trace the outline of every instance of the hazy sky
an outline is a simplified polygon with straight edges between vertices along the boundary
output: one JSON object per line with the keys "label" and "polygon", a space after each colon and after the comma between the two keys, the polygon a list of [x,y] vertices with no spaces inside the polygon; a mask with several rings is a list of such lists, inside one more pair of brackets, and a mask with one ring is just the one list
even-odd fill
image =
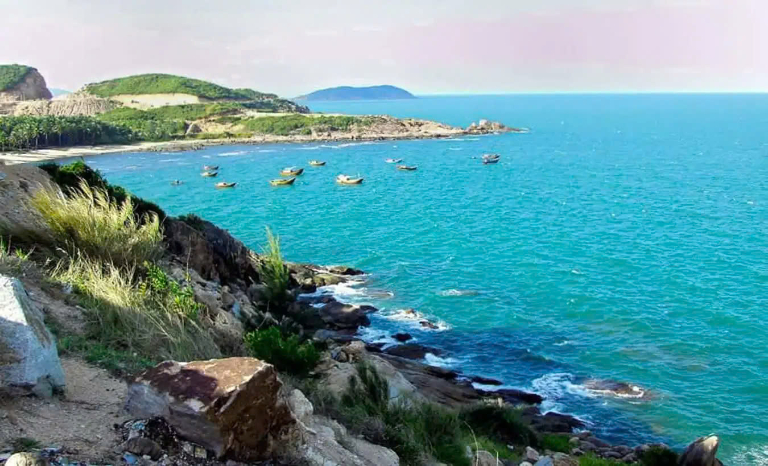
{"label": "hazy sky", "polygon": [[0,63],[22,63],[38,67],[50,86],[74,90],[86,83],[132,74],[162,72],[191,76],[234,87],[246,87],[291,96],[334,85],[395,84],[417,93],[470,93],[576,91],[768,91],[768,0],[391,0],[385,1],[279,0],[0,0]]}

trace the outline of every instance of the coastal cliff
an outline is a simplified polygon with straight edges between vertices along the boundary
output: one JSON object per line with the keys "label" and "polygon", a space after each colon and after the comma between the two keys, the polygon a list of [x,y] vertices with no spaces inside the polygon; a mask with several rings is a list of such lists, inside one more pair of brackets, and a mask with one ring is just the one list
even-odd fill
{"label": "coastal cliff", "polygon": [[0,65],[0,103],[4,103],[31,100],[46,99],[51,99],[53,94],[48,90],[44,77],[34,68],[21,65]]}
{"label": "coastal cliff", "polygon": [[[0,166],[0,227],[4,241],[0,254],[0,288],[13,290],[13,298],[0,302],[0,344],[15,348],[12,357],[0,360],[0,388],[8,396],[0,407],[0,449],[8,445],[19,459],[43,457],[54,464],[230,464],[227,460],[243,463],[373,465],[420,464],[495,465],[607,465],[620,464],[714,466],[719,439],[712,436],[696,440],[681,456],[662,445],[611,445],[584,430],[585,422],[566,414],[541,411],[542,395],[498,386],[500,381],[424,364],[425,354],[441,354],[441,349],[409,343],[409,334],[392,335],[401,344],[386,346],[368,344],[358,335],[378,309],[339,302],[327,286],[366,280],[365,272],[347,267],[283,263],[278,239],[271,237],[264,254],[256,254],[222,228],[193,215],[170,218],[157,206],[128,194],[80,162],[69,166]],[[41,344],[18,348],[5,330],[29,331],[30,340]],[[58,354],[35,357],[56,338]],[[16,381],[7,375],[33,373],[37,376]],[[411,310],[424,328],[435,325]],[[99,221],[104,218],[122,219],[109,225]],[[50,334],[37,322],[45,321]]]}

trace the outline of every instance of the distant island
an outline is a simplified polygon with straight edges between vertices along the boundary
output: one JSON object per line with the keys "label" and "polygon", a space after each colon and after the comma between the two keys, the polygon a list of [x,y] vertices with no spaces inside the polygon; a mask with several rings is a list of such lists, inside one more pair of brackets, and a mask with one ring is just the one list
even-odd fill
{"label": "distant island", "polygon": [[319,101],[367,100],[384,100],[413,99],[417,97],[404,89],[389,85],[378,85],[380,86],[359,87],[343,86],[323,89],[304,95],[297,97],[296,100]]}

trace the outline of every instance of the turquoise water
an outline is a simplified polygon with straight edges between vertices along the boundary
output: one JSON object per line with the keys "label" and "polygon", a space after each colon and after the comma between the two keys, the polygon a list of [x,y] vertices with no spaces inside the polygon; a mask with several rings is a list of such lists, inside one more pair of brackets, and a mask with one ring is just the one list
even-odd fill
{"label": "turquoise water", "polygon": [[[313,110],[353,113],[380,113],[428,118],[464,126],[483,117],[532,128],[530,133],[424,141],[400,141],[365,144],[226,146],[185,153],[119,154],[88,159],[112,180],[155,202],[174,214],[194,212],[225,227],[252,247],[259,248],[267,224],[281,235],[286,256],[291,260],[356,266],[373,274],[364,288],[336,290],[352,300],[371,303],[383,310],[365,336],[374,339],[395,329],[407,329],[422,343],[446,349],[446,356],[433,362],[500,379],[510,386],[535,390],[547,396],[546,407],[580,415],[603,437],[617,442],[663,441],[679,447],[700,435],[716,433],[722,437],[721,456],[732,464],[768,464],[768,250],[768,95],[549,95],[515,96],[428,97],[412,101],[315,104]],[[579,383],[586,377],[626,381],[648,389],[650,396],[644,400],[611,398],[587,391]],[[306,172],[291,188],[272,188],[266,182],[288,164],[306,166]],[[221,178],[239,183],[235,189],[219,191],[197,173],[202,164],[221,164]],[[411,307],[441,323],[441,330],[422,331],[396,311]],[[337,173],[365,176],[363,186],[336,186],[332,180]],[[417,172],[398,172],[383,159],[395,156],[420,167]],[[488,151],[503,154],[499,165],[482,166],[475,157]],[[310,158],[328,161],[326,168],[307,167]],[[168,185],[175,177],[186,181],[182,187]]]}

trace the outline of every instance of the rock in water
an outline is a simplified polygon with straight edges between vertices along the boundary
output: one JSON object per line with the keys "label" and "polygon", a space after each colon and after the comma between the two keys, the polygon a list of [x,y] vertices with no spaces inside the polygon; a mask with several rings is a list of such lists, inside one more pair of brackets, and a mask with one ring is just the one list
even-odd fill
{"label": "rock in water", "polygon": [[279,394],[281,383],[273,366],[253,358],[238,357],[186,363],[167,361],[141,374],[129,388],[126,409],[132,415],[143,418],[161,416],[184,438],[214,452],[218,458],[225,456],[240,461],[255,461],[269,458],[282,449],[281,440],[288,434],[297,421]]}
{"label": "rock in water", "polygon": [[366,314],[377,311],[375,307],[364,305],[360,306],[335,302],[330,302],[319,309],[320,316],[325,323],[330,326],[341,329],[350,328],[356,329],[361,326],[366,326],[370,325],[370,321]]}
{"label": "rock in water", "polygon": [[714,435],[704,437],[700,437],[688,446],[681,456],[678,463],[679,466],[717,466],[723,464],[716,458],[717,450],[719,446],[719,438]]}
{"label": "rock in water", "polygon": [[0,389],[13,392],[20,391],[25,394],[31,392],[36,394],[49,396],[55,391],[64,390],[65,378],[59,358],[54,337],[45,326],[43,314],[32,301],[19,280],[0,275]]}

